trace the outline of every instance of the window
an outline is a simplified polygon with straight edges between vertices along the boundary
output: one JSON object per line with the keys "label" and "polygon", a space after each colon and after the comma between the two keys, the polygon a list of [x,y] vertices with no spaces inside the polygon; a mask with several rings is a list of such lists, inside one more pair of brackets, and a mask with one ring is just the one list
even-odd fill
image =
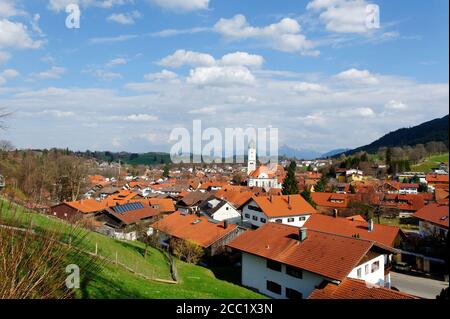
{"label": "window", "polygon": [[294,222],[294,218],[288,218],[288,222]]}
{"label": "window", "polygon": [[379,261],[377,261],[372,264],[372,269],[371,271],[372,273],[376,271],[380,268],[379,263]]}
{"label": "window", "polygon": [[252,216],[252,219],[255,221],[259,220],[258,219],[258,217],[256,216]]}
{"label": "window", "polygon": [[305,221],[306,219],[306,217],[299,217],[299,221]]}
{"label": "window", "polygon": [[365,275],[368,275],[369,273],[369,265],[365,265]]}
{"label": "window", "polygon": [[298,291],[290,288],[286,288],[286,297],[287,299],[291,299],[298,300],[303,299],[303,294]]}
{"label": "window", "polygon": [[250,214],[245,214],[246,219],[247,218],[250,218]]}
{"label": "window", "polygon": [[298,268],[290,266],[286,266],[286,273],[291,276],[297,278],[302,278],[302,270]]}
{"label": "window", "polygon": [[267,262],[267,268],[268,268],[275,271],[281,272],[282,267],[281,264],[281,263],[274,261],[268,259]]}
{"label": "window", "polygon": [[277,294],[281,294],[281,285],[280,285],[276,283],[271,281],[267,281],[267,290]]}
{"label": "window", "polygon": [[260,218],[261,223],[266,223],[266,219],[264,218]]}
{"label": "window", "polygon": [[276,219],[275,222],[278,223],[282,223],[282,219]]}
{"label": "window", "polygon": [[248,209],[261,212],[262,211],[259,207],[252,205],[248,205]]}
{"label": "window", "polygon": [[357,270],[357,277],[360,278],[362,277],[362,270],[363,269],[359,268]]}

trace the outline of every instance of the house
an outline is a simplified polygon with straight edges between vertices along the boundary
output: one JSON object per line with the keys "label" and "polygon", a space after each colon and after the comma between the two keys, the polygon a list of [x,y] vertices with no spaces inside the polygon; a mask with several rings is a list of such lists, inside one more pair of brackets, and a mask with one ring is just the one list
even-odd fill
{"label": "house", "polygon": [[85,199],[77,201],[65,202],[52,206],[49,210],[49,214],[59,218],[73,221],[77,220],[81,218],[92,218],[97,213],[107,207],[104,203],[91,199]]}
{"label": "house", "polygon": [[349,237],[275,223],[267,223],[256,230],[246,232],[228,244],[231,249],[241,252],[241,281],[242,285],[256,290],[261,293],[273,298],[280,298],[297,299],[308,298],[315,289],[325,281],[329,282],[342,283],[347,277],[363,280],[371,284],[385,285],[384,281],[386,276],[384,255],[396,252],[391,248],[384,246],[373,241]]}
{"label": "house", "polygon": [[279,223],[301,227],[311,215],[316,213],[316,210],[300,195],[282,195],[278,196],[254,196],[243,205],[242,213],[243,223],[253,228],[259,227],[269,222]]}
{"label": "house", "polygon": [[448,203],[445,204],[435,203],[434,204],[430,204],[417,211],[413,216],[419,219],[419,232],[422,237],[427,236],[439,236],[444,238],[447,236],[449,225],[449,208]]}
{"label": "house", "polygon": [[385,194],[383,198],[380,203],[382,207],[387,208],[392,208],[396,210],[400,216],[410,216],[414,213],[420,209],[425,206],[425,197],[421,194],[413,195],[415,194]]}
{"label": "house", "polygon": [[138,202],[121,205],[117,205],[105,209],[96,215],[96,221],[102,224],[97,230],[99,232],[117,239],[124,240],[136,240],[140,235],[137,228],[137,224],[140,223],[146,227],[160,215],[160,211],[148,206],[143,206],[145,204]]}
{"label": "house", "polygon": [[225,200],[216,198],[214,195],[208,199],[203,202],[199,206],[199,213],[206,216],[218,221],[222,221],[226,220],[231,223],[237,223],[241,221],[241,214],[232,204]]}
{"label": "house", "polygon": [[108,206],[113,206],[118,204],[120,205],[128,203],[139,199],[143,199],[143,196],[133,191],[127,189],[123,189],[119,191],[118,191],[107,197],[101,202],[103,202]]}
{"label": "house", "polygon": [[227,201],[231,204],[237,209],[240,210],[245,203],[253,196],[253,192],[249,189],[244,188],[227,186],[216,192],[215,196],[218,198],[223,199]]}
{"label": "house", "polygon": [[384,182],[383,189],[384,191],[389,194],[418,194],[419,186],[419,184],[413,183],[402,183],[394,181]]}
{"label": "house", "polygon": [[189,192],[179,200],[177,201],[176,206],[177,210],[184,212],[193,213],[198,212],[198,208],[199,204],[210,197],[215,192],[209,192],[209,193],[197,191],[193,192]]}
{"label": "house", "polygon": [[440,188],[449,189],[449,175],[447,174],[428,174],[426,175],[426,179],[428,186],[429,190],[433,191],[437,188]]}
{"label": "house", "polygon": [[346,170],[346,182],[350,183],[353,182],[358,181],[362,181],[364,176],[364,174],[362,170],[354,169],[349,169],[351,170]]}
{"label": "house", "polygon": [[206,255],[213,256],[222,252],[225,245],[245,231],[244,229],[233,224],[229,224],[227,221],[219,222],[206,217],[178,211],[166,216],[152,225],[153,230],[160,234],[160,243],[164,246],[168,246],[170,238],[175,238],[194,242],[203,248]]}
{"label": "house", "polygon": [[418,299],[418,297],[376,285],[368,285],[365,281],[351,278],[347,278],[338,284],[327,281],[325,281],[318,286],[307,299],[359,299],[357,300],[366,299],[383,299],[387,300],[402,299]]}
{"label": "house", "polygon": [[151,207],[156,209],[160,211],[162,215],[163,214],[170,214],[176,211],[175,207],[174,202],[171,198],[151,198],[147,200],[149,201],[148,202]]}

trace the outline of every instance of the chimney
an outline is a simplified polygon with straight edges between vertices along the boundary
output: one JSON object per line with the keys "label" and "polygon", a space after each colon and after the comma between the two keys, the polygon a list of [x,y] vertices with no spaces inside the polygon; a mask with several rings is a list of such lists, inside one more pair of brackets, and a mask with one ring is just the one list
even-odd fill
{"label": "chimney", "polygon": [[337,218],[338,216],[338,211],[339,210],[335,209],[334,208],[333,213],[334,218]]}
{"label": "chimney", "polygon": [[374,228],[374,224],[372,219],[371,218],[368,222],[368,232],[372,232]]}
{"label": "chimney", "polygon": [[305,227],[301,227],[299,230],[299,236],[300,242],[304,242],[302,241],[306,240],[307,236],[307,228]]}
{"label": "chimney", "polygon": [[224,220],[224,224],[223,225],[224,229],[227,229],[228,227],[228,220]]}

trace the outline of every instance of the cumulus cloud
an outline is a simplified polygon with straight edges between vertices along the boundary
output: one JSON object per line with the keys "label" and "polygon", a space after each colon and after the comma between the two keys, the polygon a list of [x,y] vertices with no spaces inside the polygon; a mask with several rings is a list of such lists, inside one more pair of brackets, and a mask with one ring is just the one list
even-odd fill
{"label": "cumulus cloud", "polygon": [[301,82],[293,85],[293,87],[292,87],[294,91],[302,93],[307,92],[324,92],[328,90],[327,87],[324,86],[320,84],[314,83],[305,82]]}
{"label": "cumulus cloud", "polygon": [[177,78],[177,74],[171,71],[165,69],[160,72],[154,73],[149,73],[144,75],[144,77],[145,79],[150,81],[155,80],[157,81],[174,79]]}
{"label": "cumulus cloud", "polygon": [[13,22],[6,19],[0,19],[0,30],[3,32],[0,32],[0,49],[5,48],[32,49],[37,49],[41,47],[45,42],[41,40],[36,40],[36,41],[32,39],[26,26],[19,22]]}
{"label": "cumulus cloud", "polygon": [[214,107],[205,107],[201,108],[195,109],[189,111],[190,114],[198,114],[207,115],[211,115],[216,113],[216,108]]}
{"label": "cumulus cloud", "polygon": [[157,121],[159,118],[156,116],[148,114],[133,114],[129,115],[125,115],[123,116],[119,115],[111,116],[108,118],[111,120],[120,120],[127,121],[140,122]]}
{"label": "cumulus cloud", "polygon": [[157,5],[162,8],[173,11],[183,12],[208,9],[209,4],[209,0],[150,0],[156,5]]}
{"label": "cumulus cloud", "polygon": [[260,68],[264,62],[264,58],[262,56],[250,54],[246,52],[240,52],[240,51],[224,55],[221,59],[216,60],[212,55],[204,53],[184,50],[177,50],[176,52],[160,60],[158,64],[166,67],[175,68],[186,65],[194,67],[205,66],[211,67],[212,66],[243,66],[253,68]]}
{"label": "cumulus cloud", "polygon": [[123,65],[127,63],[127,60],[123,58],[117,58],[110,60],[107,64],[106,62],[106,67],[112,67],[120,65]]}
{"label": "cumulus cloud", "polygon": [[126,13],[118,13],[110,15],[107,19],[108,21],[118,23],[124,25],[130,25],[134,24],[136,19],[140,18],[142,16],[139,11],[132,11],[134,12]]}
{"label": "cumulus cloud", "polygon": [[376,115],[372,108],[368,107],[362,107],[354,109],[354,114],[363,117],[374,117]]}
{"label": "cumulus cloud", "polygon": [[331,32],[344,33],[365,33],[370,31],[373,29],[368,28],[366,22],[368,14],[366,10],[368,3],[363,0],[312,0],[307,5],[307,9],[320,13],[319,16],[320,21],[325,24],[326,29]]}
{"label": "cumulus cloud", "polygon": [[17,7],[17,3],[13,0],[2,0],[0,3],[0,18],[4,17],[5,18],[13,17],[14,16],[21,15],[25,14],[25,12]]}
{"label": "cumulus cloud", "polygon": [[190,74],[187,80],[188,83],[202,86],[219,86],[242,85],[249,85],[255,82],[255,78],[251,72],[247,68],[240,66],[224,67],[214,66],[212,67],[199,67],[194,69],[190,71]]}
{"label": "cumulus cloud", "polygon": [[13,78],[19,76],[20,74],[17,70],[13,69],[7,69],[3,71],[0,75],[5,78]]}
{"label": "cumulus cloud", "polygon": [[121,78],[123,76],[119,73],[102,70],[96,70],[93,75],[102,80],[109,81],[110,81]]}
{"label": "cumulus cloud", "polygon": [[0,51],[0,65],[1,65],[7,62],[11,57],[11,56],[8,52]]}
{"label": "cumulus cloud", "polygon": [[36,78],[45,79],[59,79],[66,71],[66,69],[61,67],[57,67],[55,66],[51,68],[51,69],[37,73],[33,73],[31,76]]}
{"label": "cumulus cloud", "polygon": [[388,109],[393,110],[405,110],[409,107],[401,101],[395,100],[391,100],[384,106]]}
{"label": "cumulus cloud", "polygon": [[222,18],[214,25],[214,31],[222,35],[229,40],[237,40],[254,39],[262,42],[277,50],[288,52],[299,52],[306,55],[317,55],[320,53],[316,50],[312,50],[314,46],[313,42],[307,39],[301,32],[301,26],[296,20],[289,18],[284,18],[279,22],[263,27],[259,27],[251,26],[247,21],[245,15],[239,14],[229,19]]}
{"label": "cumulus cloud", "polygon": [[379,83],[378,79],[367,70],[360,70],[353,68],[348,70],[347,70],[340,73],[335,76],[335,78],[341,80],[350,82],[370,85],[374,85]]}

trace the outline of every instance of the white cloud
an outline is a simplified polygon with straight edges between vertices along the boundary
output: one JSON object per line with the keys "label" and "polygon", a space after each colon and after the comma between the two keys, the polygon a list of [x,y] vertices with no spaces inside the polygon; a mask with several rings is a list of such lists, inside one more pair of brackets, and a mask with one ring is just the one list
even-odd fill
{"label": "white cloud", "polygon": [[211,115],[216,113],[216,108],[214,107],[202,107],[204,108],[194,109],[189,111],[190,114],[196,114]]}
{"label": "white cloud", "polygon": [[11,56],[8,52],[0,51],[0,65],[1,65],[7,62],[11,57]]}
{"label": "white cloud", "polygon": [[144,77],[145,79],[150,81],[154,80],[158,81],[163,80],[168,80],[177,78],[177,74],[171,71],[165,69],[160,72],[154,73],[149,73],[144,75]]}
{"label": "white cloud", "polygon": [[202,86],[216,86],[223,87],[221,86],[242,85],[247,85],[251,84],[255,82],[255,78],[251,72],[245,67],[240,66],[224,67],[215,66],[211,67],[199,67],[194,69],[190,71],[190,74],[187,80],[188,83]]}
{"label": "white cloud", "polygon": [[133,4],[134,0],[49,0],[48,4],[48,8],[53,11],[58,12],[65,10],[66,6],[70,4],[77,4],[80,6],[85,8],[90,7],[96,7],[100,8],[109,9],[115,6],[123,5],[129,3]]}
{"label": "white cloud", "polygon": [[113,37],[106,37],[92,38],[88,41],[92,44],[100,44],[111,43],[128,41],[128,40],[137,38],[140,36],[132,34],[127,34],[125,35],[121,35]]}
{"label": "white cloud", "polygon": [[1,76],[0,77],[0,85],[3,85],[7,82],[5,78]]}
{"label": "white cloud", "polygon": [[123,76],[119,73],[102,70],[97,70],[94,72],[94,76],[106,81],[109,81],[121,78]]}
{"label": "white cloud", "polygon": [[75,116],[75,113],[70,111],[52,110],[45,110],[41,112],[43,113],[41,114],[48,115],[49,115],[60,118],[72,117]]}
{"label": "white cloud", "polygon": [[59,79],[66,71],[66,69],[61,67],[57,67],[55,66],[50,69],[49,70],[37,73],[33,73],[31,76],[36,78],[47,79]]}
{"label": "white cloud", "polygon": [[38,40],[34,41],[29,34],[27,28],[24,24],[17,22],[12,22],[6,19],[0,19],[0,49],[8,47],[14,48],[25,49],[36,49],[41,47],[44,43],[44,41]]}
{"label": "white cloud", "polygon": [[134,12],[126,13],[122,13],[114,14],[110,15],[107,19],[109,21],[118,23],[124,25],[131,25],[135,23],[135,19],[137,19],[141,17],[141,16],[140,12],[136,11],[132,11]]}
{"label": "white cloud", "polygon": [[193,27],[195,28],[181,29],[167,29],[152,33],[151,35],[154,37],[169,37],[178,35],[189,34],[194,34],[202,32],[210,31],[211,29],[212,28],[200,27]]}
{"label": "white cloud", "polygon": [[106,67],[113,67],[119,65],[123,65],[127,63],[127,60],[123,58],[117,58],[110,60],[106,65]]}
{"label": "white cloud", "polygon": [[366,23],[367,15],[366,8],[368,4],[365,0],[314,0],[308,3],[307,8],[308,10],[312,10],[316,12],[320,12],[319,18],[321,22],[325,24],[326,29],[331,32],[344,33],[365,33],[373,30],[368,28]]}
{"label": "white cloud", "polygon": [[376,115],[372,108],[368,107],[362,107],[354,109],[354,114],[358,115],[362,117],[374,117]]}
{"label": "white cloud", "polygon": [[230,40],[238,40],[253,39],[260,40],[262,43],[267,44],[274,49],[286,52],[299,52],[306,55],[317,55],[320,53],[316,50],[311,50],[314,48],[314,44],[301,33],[301,26],[296,20],[289,18],[284,18],[279,22],[263,27],[255,27],[250,25],[247,21],[244,15],[239,14],[230,19],[221,19],[214,25],[214,30],[225,37]]}
{"label": "white cloud", "polygon": [[323,92],[327,91],[327,88],[325,86],[315,83],[304,82],[300,82],[293,85],[293,89],[294,91],[302,93],[307,92]]}
{"label": "white cloud", "polygon": [[35,14],[33,17],[33,18],[30,23],[31,23],[32,29],[33,31],[43,37],[45,35],[39,25],[40,18],[41,18],[39,14]]}
{"label": "white cloud", "polygon": [[158,64],[166,67],[175,68],[187,65],[195,67],[204,66],[210,67],[213,66],[242,66],[258,68],[264,63],[264,59],[262,56],[250,54],[246,52],[235,52],[224,55],[221,59],[217,60],[209,54],[198,52],[182,50],[177,50],[176,52],[160,60]]}
{"label": "white cloud", "polygon": [[379,80],[367,70],[360,70],[353,68],[348,70],[347,70],[340,73],[335,76],[336,79],[347,81],[355,83],[358,83],[370,85],[374,85],[379,83]]}
{"label": "white cloud", "polygon": [[182,50],[177,50],[175,53],[164,58],[159,61],[158,64],[166,67],[175,68],[180,67],[184,65],[197,66],[211,66],[215,64],[215,60],[214,57],[208,54],[198,52]]}
{"label": "white cloud", "polygon": [[395,100],[391,100],[384,106],[388,109],[395,110],[405,110],[409,107],[401,101]]}
{"label": "white cloud", "polygon": [[19,76],[20,74],[17,70],[13,69],[7,69],[3,71],[0,75],[5,78],[11,78]]}
{"label": "white cloud", "polygon": [[210,0],[151,0],[153,3],[165,9],[175,11],[183,12],[208,9],[209,1]]}
{"label": "white cloud", "polygon": [[127,121],[140,122],[157,121],[159,118],[156,116],[148,114],[133,114],[129,115],[125,115],[123,116],[118,115],[110,116],[109,119],[112,120],[120,120]]}
{"label": "white cloud", "polygon": [[8,18],[14,16],[20,15],[24,15],[25,13],[24,11],[18,8],[17,7],[17,3],[13,0],[2,0],[0,3],[0,17],[3,17]]}

